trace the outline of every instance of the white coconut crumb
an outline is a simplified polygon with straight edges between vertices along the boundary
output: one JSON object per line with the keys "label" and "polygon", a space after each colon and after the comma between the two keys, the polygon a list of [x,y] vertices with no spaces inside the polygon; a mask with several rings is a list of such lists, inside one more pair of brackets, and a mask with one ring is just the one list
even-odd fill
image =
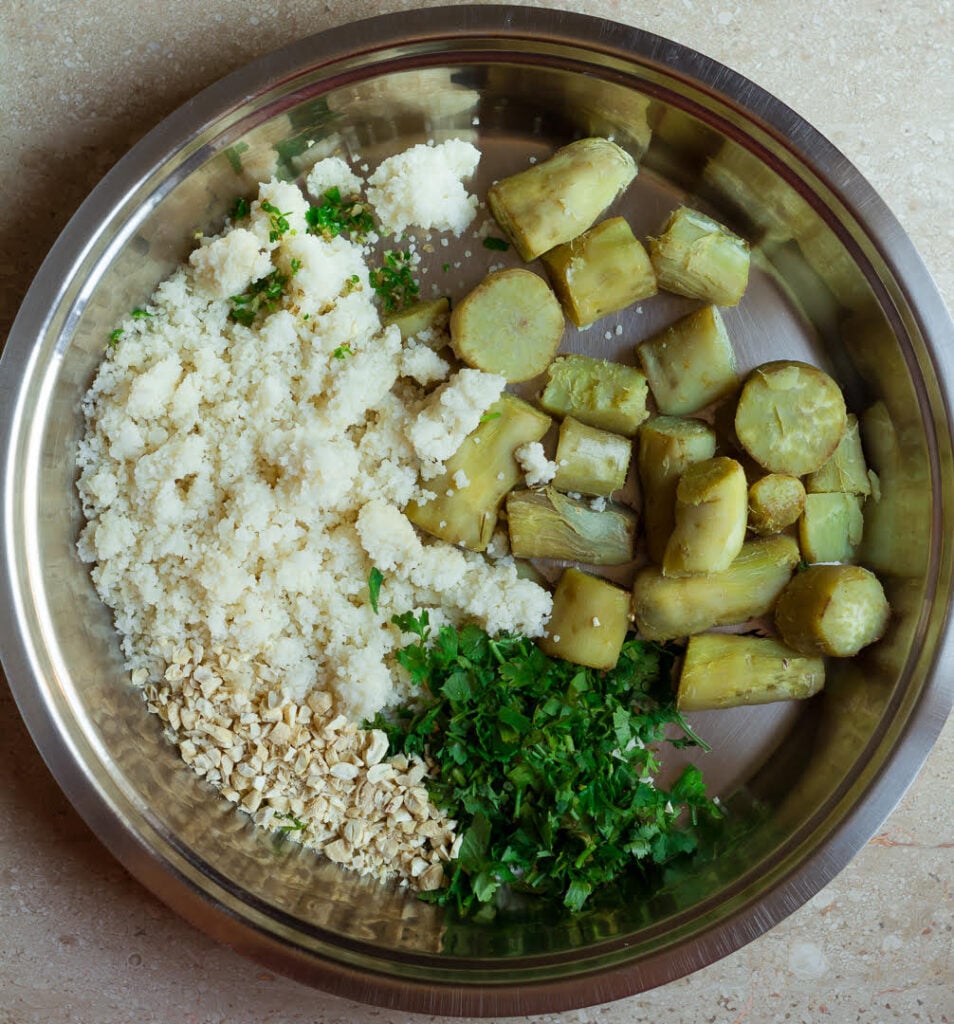
{"label": "white coconut crumb", "polygon": [[302,192],[296,185],[288,182],[274,179],[259,186],[259,198],[252,203],[249,218],[249,227],[259,238],[261,245],[275,250],[283,241],[299,233],[304,234],[308,227],[306,216],[309,205]]}
{"label": "white coconut crumb", "polygon": [[598,512],[604,511],[607,506],[607,499],[603,496],[597,496],[592,499],[589,504],[591,509]]}
{"label": "white coconut crumb", "polygon": [[547,458],[543,446],[540,442],[528,442],[517,447],[514,451],[514,457],[524,474],[526,484],[530,487],[543,485],[552,481],[558,470],[557,464]]}
{"label": "white coconut crumb", "polygon": [[591,620],[591,624],[594,628],[598,628],[601,626],[601,622],[598,617],[594,616]]}
{"label": "white coconut crumb", "polygon": [[494,532],[488,545],[485,552],[488,557],[496,562],[507,558],[511,556],[509,538],[509,534],[506,529],[498,528]]}
{"label": "white coconut crumb", "polygon": [[483,414],[499,397],[506,383],[502,376],[464,367],[428,396],[417,416],[407,425],[406,435],[415,452],[422,462],[422,478],[428,480],[440,474],[444,461],[457,451],[467,435],[477,427]]}
{"label": "white coconut crumb", "polygon": [[[480,555],[454,548],[442,543],[424,543],[400,509],[381,501],[371,501],[358,514],[357,529],[363,546],[373,564],[380,568],[399,572],[402,578],[413,578],[420,588],[433,587],[441,592],[441,608],[444,615],[458,615],[464,609],[489,632],[514,631],[533,637],[541,636],[552,609],[552,597],[546,589],[517,576],[515,567],[489,563]],[[506,608],[501,605],[501,593],[506,593]]]}
{"label": "white coconut crumb", "polygon": [[257,235],[243,227],[235,227],[225,236],[210,240],[192,252],[188,260],[195,271],[195,283],[211,297],[220,299],[243,293],[252,281],[266,276],[271,271],[271,259],[269,253],[263,248]]}
{"label": "white coconut crumb", "polygon": [[455,488],[462,490],[466,488],[470,485],[470,480],[463,469],[459,469],[453,474],[452,478]]}
{"label": "white coconut crumb", "polygon": [[427,386],[446,379],[449,371],[449,364],[431,348],[426,344],[419,343],[417,339],[411,339],[406,343],[402,353],[399,372],[401,376],[412,378],[418,385]]}
{"label": "white coconut crumb", "polygon": [[326,192],[334,188],[338,189],[342,198],[351,198],[359,195],[363,188],[363,179],[354,173],[348,163],[342,157],[332,156],[318,161],[312,168],[306,179],[306,187],[309,193],[317,199],[323,197]]}
{"label": "white coconut crumb", "polygon": [[476,215],[477,199],[464,188],[463,181],[473,175],[480,158],[479,150],[471,144],[459,139],[452,139],[437,145],[418,145],[385,160],[369,178],[367,195],[384,230],[393,235],[398,235],[411,225],[423,228],[450,232],[458,236],[468,227]]}

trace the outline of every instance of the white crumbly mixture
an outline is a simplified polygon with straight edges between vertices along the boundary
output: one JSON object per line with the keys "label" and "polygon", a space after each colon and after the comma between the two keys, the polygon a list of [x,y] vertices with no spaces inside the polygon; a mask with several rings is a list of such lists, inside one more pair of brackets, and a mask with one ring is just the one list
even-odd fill
{"label": "white crumbly mixture", "polygon": [[[204,239],[185,265],[157,289],[144,317],[130,320],[83,402],[89,429],[80,445],[78,489],[88,521],[77,544],[103,600],[112,608],[128,666],[188,762],[264,826],[274,828],[289,816],[304,824],[294,835],[357,870],[402,878],[424,888],[440,884],[440,864],[453,850],[453,825],[428,803],[421,782],[424,764],[383,764],[382,735],[357,724],[407,695],[390,657],[406,639],[390,621],[392,614],[428,606],[433,623],[475,621],[488,630],[542,635],[552,604],[547,590],[517,577],[514,568],[418,535],[401,511],[410,499],[428,500],[421,473],[435,473],[501,392],[503,379],[466,368],[447,379],[449,365],[428,347],[402,340],[396,327],[382,328],[368,284],[364,251],[341,236],[329,241],[306,232],[306,200],[297,186],[274,181],[262,185],[249,217],[217,238]],[[276,271],[287,277],[280,299],[250,327],[231,321],[232,297]],[[417,226],[434,229],[448,223],[448,196],[439,195],[433,213],[414,209]],[[465,173],[458,147],[444,144],[448,175]],[[281,211],[290,226],[279,238],[263,200]],[[373,566],[384,575],[375,612],[368,580]],[[393,165],[383,177],[395,192],[400,173]],[[456,223],[468,218],[472,206],[466,193]],[[431,162],[443,147],[421,147]]]}
{"label": "white crumbly mixture", "polygon": [[325,192],[333,188],[337,188],[342,198],[348,198],[359,195],[363,189],[363,179],[357,175],[342,157],[332,156],[318,161],[309,172],[306,179],[306,187],[308,192],[317,199],[321,198]]}
{"label": "white crumbly mixture", "polygon": [[409,227],[427,227],[460,235],[474,219],[478,204],[477,197],[467,193],[462,181],[473,174],[479,162],[479,151],[471,144],[459,139],[451,139],[437,145],[417,145],[382,162],[368,180],[368,198],[380,221],[383,233],[399,235]]}
{"label": "white crumbly mixture", "polygon": [[514,456],[524,473],[526,485],[530,487],[543,485],[552,481],[558,470],[557,464],[547,458],[543,446],[540,442],[528,442],[517,447],[514,452]]}
{"label": "white crumbly mixture", "polygon": [[451,379],[431,393],[419,409],[414,420],[407,428],[407,436],[420,462],[423,479],[431,479],[442,473],[444,461],[456,452],[465,438],[479,425],[481,416],[500,396],[507,381],[503,376],[463,367]]}

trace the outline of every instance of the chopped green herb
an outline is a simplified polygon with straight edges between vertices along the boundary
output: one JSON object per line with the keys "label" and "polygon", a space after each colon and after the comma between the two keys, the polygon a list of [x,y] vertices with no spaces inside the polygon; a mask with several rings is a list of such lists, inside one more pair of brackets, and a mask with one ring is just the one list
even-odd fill
{"label": "chopped green herb", "polygon": [[358,241],[364,241],[374,230],[374,219],[363,204],[352,199],[343,200],[338,187],[332,187],[325,192],[317,206],[310,207],[306,213],[309,233],[319,234],[328,239],[346,232]]}
{"label": "chopped green herb", "polygon": [[499,411],[495,412],[487,412],[481,416],[479,422],[483,423],[492,421],[501,417],[501,413]]}
{"label": "chopped green herb", "polygon": [[138,307],[133,309],[131,315],[133,319],[139,319],[152,318],[153,314]]}
{"label": "chopped green herb", "polygon": [[231,219],[235,221],[246,218],[250,212],[250,206],[248,200],[243,197],[236,197],[230,213]]}
{"label": "chopped green herb", "polygon": [[120,339],[122,338],[123,331],[120,327],[112,331],[108,336],[108,348],[112,350],[116,348]]}
{"label": "chopped green herb", "polygon": [[500,251],[507,251],[509,248],[509,243],[505,240],[501,238],[493,236],[488,236],[483,239],[483,246],[489,250]]}
{"label": "chopped green herb", "polygon": [[307,823],[298,818],[290,812],[276,813],[274,819],[288,822],[277,829],[278,836],[283,839],[288,837],[291,833],[296,832],[303,833],[308,827]]}
{"label": "chopped green herb", "polygon": [[497,894],[505,888],[561,899],[572,912],[580,909],[592,893],[630,869],[662,864],[696,847],[696,835],[676,822],[684,813],[694,825],[700,812],[718,818],[718,807],[707,798],[699,769],[689,765],[667,792],[654,784],[660,763],[656,748],[674,726],[681,734],[674,746],[699,744],[672,702],[670,680],[674,651],[628,637],[616,668],[602,673],[548,657],[528,638],[508,635],[492,637],[474,625],[431,631],[426,611],[419,618],[410,613],[391,619],[403,631],[419,638],[399,651],[396,657],[422,691],[420,703],[399,710],[396,722],[378,714],[372,726],[386,730],[392,751],[429,756],[437,769],[429,785],[431,799],[459,822],[460,845],[457,859],[447,864],[448,886],[420,897],[470,913],[491,914]]}
{"label": "chopped green herb", "polygon": [[369,576],[368,583],[370,604],[374,612],[378,614],[378,604],[381,586],[384,579],[383,574],[376,567],[372,567]]}
{"label": "chopped green herb", "polygon": [[277,242],[286,232],[290,230],[290,224],[287,218],[291,212],[283,213],[273,204],[266,200],[260,202],[260,208],[269,215],[270,230],[269,237],[269,242]]}
{"label": "chopped green herb", "polygon": [[419,287],[412,274],[411,255],[409,251],[393,251],[389,250],[384,253],[384,265],[370,272],[369,278],[371,285],[382,300],[386,312],[393,312],[404,308],[418,297]]}
{"label": "chopped green herb", "polygon": [[336,347],[332,354],[334,359],[344,359],[353,354],[350,344],[346,344]]}
{"label": "chopped green herb", "polygon": [[277,308],[288,280],[287,276],[276,270],[268,275],[252,283],[244,293],[230,297],[231,308],[229,314],[230,319],[245,326],[251,326],[260,312],[272,312]]}
{"label": "chopped green herb", "polygon": [[442,270],[445,272],[449,271],[451,264],[449,263],[443,263],[442,266]]}
{"label": "chopped green herb", "polygon": [[292,276],[298,273],[300,269],[302,264],[300,259],[296,258],[292,258],[290,262],[290,267]]}

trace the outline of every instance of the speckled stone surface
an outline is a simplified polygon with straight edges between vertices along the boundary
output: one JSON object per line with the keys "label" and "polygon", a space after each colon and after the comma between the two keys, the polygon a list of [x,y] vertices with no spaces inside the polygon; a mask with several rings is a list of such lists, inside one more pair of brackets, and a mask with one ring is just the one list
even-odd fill
{"label": "speckled stone surface", "polygon": [[[307,989],[249,963],[186,925],[123,871],[66,802],[33,747],[4,682],[0,690],[0,765],[5,775],[0,797],[0,1024],[138,1024],[434,1022],[436,1018],[379,1010]],[[70,215],[109,166],[141,135],[197,90],[250,59],[297,37],[361,17],[411,7],[399,0],[289,0],[266,7],[243,0],[171,0],[142,6],[97,0],[4,0],[0,12],[0,333],[3,338],[32,275]],[[943,1022],[954,1019],[954,724],[948,723],[919,778],[880,832],[843,872],[803,908],[740,952],[665,988],[602,1007],[523,1019],[538,1022],[769,1024],[776,1022]],[[886,5],[878,0],[791,3],[784,0],[675,0],[635,4],[606,0],[559,5],[630,23],[687,44],[743,73],[793,107],[840,147],[880,192],[918,246],[950,307],[954,301],[954,7],[949,0]]]}

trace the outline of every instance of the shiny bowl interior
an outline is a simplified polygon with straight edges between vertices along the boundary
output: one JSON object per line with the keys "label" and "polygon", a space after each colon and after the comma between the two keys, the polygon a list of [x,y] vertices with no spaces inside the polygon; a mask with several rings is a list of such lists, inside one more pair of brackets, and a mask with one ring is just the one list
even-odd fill
{"label": "shiny bowl interior", "polygon": [[[106,177],[73,219],[43,266],[23,306],[3,355],[3,660],[8,677],[38,746],[64,789],[108,847],[160,897],[217,938],[279,971],[337,993],[402,1008],[449,1014],[527,1013],[597,1003],[650,988],[689,973],[756,937],[819,890],[877,829],[916,773],[952,704],[952,687],[939,666],[952,645],[948,631],[954,514],[951,422],[953,326],[913,246],[871,188],[837,151],[793,112],[743,78],[694,52],[636,29],[553,10],[477,6],[445,8],[384,17],[300,41],[215,84],[156,128]],[[884,401],[900,458],[881,483],[893,491],[866,524],[867,563],[882,576],[895,613],[888,637],[863,657],[832,666],[824,695],[802,706],[770,706],[694,716],[694,724],[714,748],[701,765],[731,814],[722,842],[648,892],[626,890],[574,917],[524,909],[485,925],[463,924],[393,888],[383,888],[257,830],[182,763],[124,674],[110,619],[74,550],[81,514],[74,487],[74,448],[83,427],[79,407],[111,329],[188,253],[196,230],[215,231],[234,197],[271,172],[296,177],[319,155],[336,147],[371,164],[411,143],[457,135],[479,142],[484,153],[479,188],[573,137],[608,134],[641,158],[641,172],[623,211],[644,237],[679,200],[701,205],[752,241],[755,271],[744,305],[726,314],[743,370],[769,358],[802,358],[830,368],[843,384],[852,410]],[[632,345],[680,309],[673,299],[618,318],[622,330],[573,335],[568,347],[632,360]]]}

